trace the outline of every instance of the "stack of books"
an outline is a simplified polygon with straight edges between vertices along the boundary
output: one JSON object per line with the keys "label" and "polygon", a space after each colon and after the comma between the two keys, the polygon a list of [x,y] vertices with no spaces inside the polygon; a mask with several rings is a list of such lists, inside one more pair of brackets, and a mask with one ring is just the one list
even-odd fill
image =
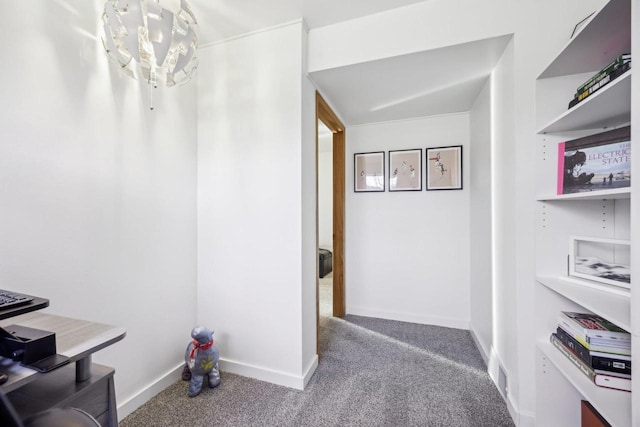
{"label": "stack of books", "polygon": [[588,97],[604,86],[623,74],[629,69],[631,68],[631,54],[627,53],[619,56],[578,88],[574,97],[569,104],[569,109]]}
{"label": "stack of books", "polygon": [[598,386],[627,391],[631,391],[631,337],[628,332],[597,315],[586,313],[562,312],[558,319],[558,326],[556,332],[551,334],[551,342],[589,378]]}

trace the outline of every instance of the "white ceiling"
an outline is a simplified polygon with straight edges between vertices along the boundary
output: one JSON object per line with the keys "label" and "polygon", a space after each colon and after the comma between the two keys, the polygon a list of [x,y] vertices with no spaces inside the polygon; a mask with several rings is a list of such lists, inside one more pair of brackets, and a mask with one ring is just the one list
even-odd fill
{"label": "white ceiling", "polygon": [[370,123],[469,111],[512,36],[504,36],[375,61],[310,73],[310,76],[325,98],[329,101],[346,125]]}
{"label": "white ceiling", "polygon": [[[311,77],[319,90],[347,125],[370,123],[457,112],[469,110],[511,37],[505,36],[465,44],[312,73]],[[196,0],[188,0],[199,23],[199,42],[200,46],[303,18],[310,29],[316,28],[429,0]]]}
{"label": "white ceiling", "polygon": [[320,27],[428,0],[188,0],[198,21],[199,29],[199,45],[203,45],[303,18],[307,25],[311,29]]}

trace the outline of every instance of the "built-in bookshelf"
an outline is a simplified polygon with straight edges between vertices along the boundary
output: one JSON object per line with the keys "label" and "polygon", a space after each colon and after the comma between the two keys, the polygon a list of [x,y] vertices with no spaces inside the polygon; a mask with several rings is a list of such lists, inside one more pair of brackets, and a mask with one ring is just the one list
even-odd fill
{"label": "built-in bookshelf", "polygon": [[[580,425],[580,400],[587,400],[611,425],[621,427],[640,425],[640,419],[634,420],[634,399],[632,393],[598,387],[575,367],[573,363],[550,343],[550,334],[555,331],[560,311],[590,312],[605,318],[631,333],[636,347],[631,309],[633,292],[625,288],[569,277],[567,260],[571,236],[588,236],[596,238],[631,240],[631,205],[637,191],[630,187],[612,189],[594,185],[593,191],[557,195],[558,143],[634,124],[631,113],[632,95],[632,68],[573,107],[567,108],[577,87],[603,68],[619,55],[631,52],[632,22],[631,0],[612,0],[592,16],[545,69],[536,80],[536,109],[537,113],[536,158],[537,181],[536,214],[536,280],[535,284],[536,360],[536,425],[559,426]],[[640,354],[633,353],[633,361],[640,360]]]}

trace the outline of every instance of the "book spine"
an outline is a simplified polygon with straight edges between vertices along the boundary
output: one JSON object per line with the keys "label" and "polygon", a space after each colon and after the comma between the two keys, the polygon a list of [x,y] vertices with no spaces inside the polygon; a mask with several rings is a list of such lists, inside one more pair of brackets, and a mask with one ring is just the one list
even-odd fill
{"label": "book spine", "polygon": [[553,345],[579,369],[583,374],[597,385],[601,387],[627,391],[631,391],[631,379],[618,376],[596,373],[582,360],[565,345],[555,333],[551,333],[550,339]]}
{"label": "book spine", "polygon": [[579,330],[575,327],[574,323],[569,321],[565,316],[561,316],[558,320],[559,326],[572,337],[578,341],[582,345],[586,348],[590,350],[590,346],[588,341],[587,341],[585,336],[581,335]]}
{"label": "book spine", "polygon": [[607,346],[590,344],[588,349],[592,352],[596,352],[605,354],[605,356],[609,357],[630,356],[630,348],[626,348],[614,346]]}
{"label": "book spine", "polygon": [[631,374],[631,364],[630,360],[625,360],[617,358],[615,354],[605,353],[599,353],[596,355],[577,341],[568,333],[560,327],[558,327],[556,333],[557,337],[569,348],[594,370],[598,369],[615,373],[624,374]]}
{"label": "book spine", "polygon": [[626,378],[619,377],[608,375],[596,374],[594,380],[595,384],[602,387],[631,392],[631,380]]}
{"label": "book spine", "polygon": [[586,376],[592,381],[594,380],[595,374],[593,370],[581,360],[578,356],[571,352],[571,350],[565,346],[555,333],[552,333],[550,339],[554,346],[566,357]]}
{"label": "book spine", "polygon": [[631,375],[631,362],[629,361],[621,360],[613,358],[608,358],[597,356],[591,355],[591,361],[592,359],[591,365],[593,369],[598,369],[611,372],[616,373]]}
{"label": "book spine", "polygon": [[581,344],[564,330],[560,327],[558,327],[556,333],[557,337],[569,348],[577,355],[588,365],[593,368],[591,357],[588,349]]}
{"label": "book spine", "polygon": [[631,68],[631,58],[624,55],[621,55],[618,59],[590,79],[578,88],[573,99],[569,104],[569,108],[571,108],[594,93],[599,89],[617,78]]}
{"label": "book spine", "polygon": [[577,96],[573,96],[575,97],[570,101],[568,105],[568,109],[570,109],[576,105],[577,105],[579,101],[578,102]]}
{"label": "book spine", "polygon": [[596,374],[609,375],[624,378],[631,379],[632,376],[630,374],[626,374],[615,372],[608,371],[600,369],[594,369],[594,373]]}
{"label": "book spine", "polygon": [[586,98],[595,92],[602,87],[614,80],[625,72],[630,68],[630,61],[617,68],[612,70],[609,72],[600,76],[600,78],[591,85],[583,89],[579,89],[576,94],[576,98],[578,99],[578,102]]}
{"label": "book spine", "polygon": [[588,89],[599,81],[605,76],[611,73],[627,63],[630,62],[631,58],[629,54],[622,54],[617,58],[610,63],[595,75],[577,89],[578,92]]}
{"label": "book spine", "polygon": [[628,362],[629,365],[631,361],[631,356],[629,355],[613,355],[609,353],[602,352],[591,350],[590,353],[592,357],[594,356],[598,356],[615,360],[624,361]]}

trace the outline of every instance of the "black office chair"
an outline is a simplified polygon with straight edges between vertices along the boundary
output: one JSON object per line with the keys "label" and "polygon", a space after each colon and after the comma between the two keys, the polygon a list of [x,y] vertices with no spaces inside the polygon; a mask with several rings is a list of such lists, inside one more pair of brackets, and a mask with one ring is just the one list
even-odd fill
{"label": "black office chair", "polygon": [[91,415],[80,409],[74,408],[54,408],[41,412],[30,417],[25,420],[21,420],[14,408],[2,389],[0,387],[0,425],[8,427],[100,427],[100,424]]}

